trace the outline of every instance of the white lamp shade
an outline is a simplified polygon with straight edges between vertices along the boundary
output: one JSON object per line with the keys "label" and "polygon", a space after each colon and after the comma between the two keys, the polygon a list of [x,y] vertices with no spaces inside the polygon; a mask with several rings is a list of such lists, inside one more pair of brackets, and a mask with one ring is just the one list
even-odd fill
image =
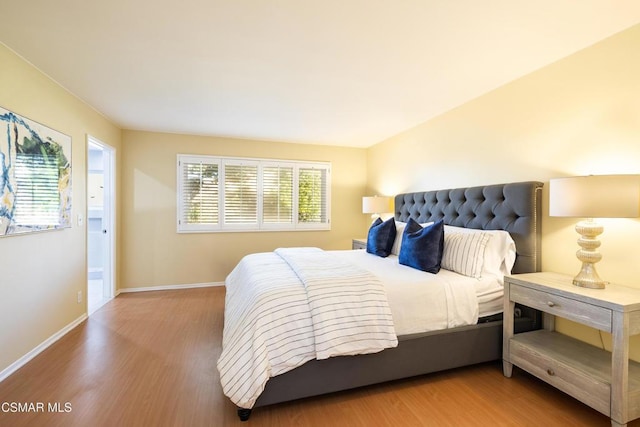
{"label": "white lamp shade", "polygon": [[594,175],[588,176],[561,178],[550,180],[549,195],[549,215],[556,217],[609,218],[632,218],[640,216],[640,175]]}
{"label": "white lamp shade", "polygon": [[362,204],[362,213],[376,214],[385,213],[391,212],[391,198],[384,196],[371,196],[367,197],[363,197]]}

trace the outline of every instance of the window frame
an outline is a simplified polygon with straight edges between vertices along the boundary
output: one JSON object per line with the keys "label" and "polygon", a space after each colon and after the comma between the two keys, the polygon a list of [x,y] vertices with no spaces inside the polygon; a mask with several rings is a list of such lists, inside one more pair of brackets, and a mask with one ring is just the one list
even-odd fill
{"label": "window frame", "polygon": [[[219,213],[218,223],[222,231],[255,231],[259,229],[261,209],[261,196],[260,192],[261,186],[261,182],[259,162],[252,159],[221,158],[221,165],[219,169],[218,199]],[[256,175],[257,175],[256,188],[257,195],[256,200],[256,223],[233,223],[225,224],[226,217],[225,188],[227,179],[226,170],[226,165],[233,166],[254,166],[257,168]]]}
{"label": "window frame", "polygon": [[[298,192],[296,186],[296,171],[295,162],[287,161],[280,161],[267,159],[263,159],[259,169],[259,187],[262,191],[259,191],[259,204],[258,202],[260,229],[263,231],[286,231],[291,230],[295,227],[298,204],[297,196]],[[264,167],[272,168],[275,167],[292,167],[292,198],[291,202],[292,206],[291,219],[291,223],[264,222]]]}
{"label": "window frame", "polygon": [[[250,232],[277,231],[292,231],[331,230],[331,162],[288,160],[204,155],[178,154],[176,164],[176,197],[177,201],[176,214],[176,229],[178,233]],[[182,162],[213,164],[218,166],[218,224],[181,223],[185,213],[183,194],[184,188]],[[241,224],[237,223],[225,224],[225,165],[238,165],[239,164],[257,165],[257,204],[256,209],[257,221],[253,223]],[[292,168],[293,177],[292,190],[292,215],[291,222],[264,222],[264,194],[263,171],[264,167],[283,167]],[[319,169],[325,171],[325,199],[320,202],[325,208],[325,218],[320,222],[301,222],[298,217],[299,203],[299,178],[301,169]]]}
{"label": "window frame", "polygon": [[[195,233],[208,232],[220,228],[220,210],[221,210],[219,193],[221,164],[220,160],[210,156],[178,155],[177,166],[177,184],[176,188],[177,198],[177,231],[180,233]],[[182,172],[183,172],[181,164],[182,161],[194,163],[200,162],[208,164],[217,165],[218,169],[218,223],[214,224],[190,223],[181,224],[181,219],[185,217],[185,207],[182,202],[182,197],[184,189],[184,183],[182,177]]]}

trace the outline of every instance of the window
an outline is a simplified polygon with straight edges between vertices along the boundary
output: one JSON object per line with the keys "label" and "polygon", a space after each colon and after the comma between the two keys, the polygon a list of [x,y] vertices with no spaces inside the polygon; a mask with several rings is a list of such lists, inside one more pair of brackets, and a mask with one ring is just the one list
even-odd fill
{"label": "window", "polygon": [[304,162],[200,156],[178,155],[178,232],[244,231],[261,230],[289,230],[330,229],[330,163]]}
{"label": "window", "polygon": [[224,216],[223,224],[231,226],[239,225],[239,228],[257,228],[258,222],[258,164],[255,162],[241,162],[227,161],[223,163],[224,186],[221,195],[224,202]]}
{"label": "window", "polygon": [[218,187],[219,183],[218,174],[220,163],[191,157],[184,157],[179,168],[179,199],[178,203],[179,209],[179,221],[184,231],[204,231],[213,226],[217,226],[219,222],[219,202]]}
{"label": "window", "polygon": [[263,220],[265,225],[270,224],[286,224],[293,225],[294,193],[293,189],[294,185],[294,166],[283,166],[274,164],[272,165],[264,165],[262,169],[263,201]]}

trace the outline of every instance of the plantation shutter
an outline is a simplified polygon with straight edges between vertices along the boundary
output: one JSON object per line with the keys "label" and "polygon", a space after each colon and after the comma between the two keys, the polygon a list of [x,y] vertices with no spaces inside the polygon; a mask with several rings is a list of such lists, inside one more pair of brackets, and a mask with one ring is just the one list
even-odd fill
{"label": "plantation shutter", "polygon": [[263,207],[263,212],[262,216],[264,224],[293,224],[293,186],[294,170],[293,166],[263,166],[262,171]]}
{"label": "plantation shutter", "polygon": [[179,220],[180,229],[195,231],[200,230],[207,230],[218,227],[219,221],[219,163],[215,161],[208,161],[204,159],[184,157],[180,162],[180,180],[181,186],[179,194],[181,209]]}
{"label": "plantation shutter", "polygon": [[330,162],[305,162],[289,160],[259,159],[177,154],[177,232],[219,232],[295,230],[330,230],[330,195],[331,191]]}
{"label": "plantation shutter", "polygon": [[254,162],[224,162],[224,225],[245,224],[258,224],[258,165]]}
{"label": "plantation shutter", "polygon": [[41,154],[35,154],[17,153],[16,158],[15,174],[16,182],[16,201],[20,202],[15,204],[16,208],[14,215],[15,221],[18,225],[29,226],[42,225],[55,226],[60,224],[60,195],[58,187],[59,183],[59,168],[56,161]]}

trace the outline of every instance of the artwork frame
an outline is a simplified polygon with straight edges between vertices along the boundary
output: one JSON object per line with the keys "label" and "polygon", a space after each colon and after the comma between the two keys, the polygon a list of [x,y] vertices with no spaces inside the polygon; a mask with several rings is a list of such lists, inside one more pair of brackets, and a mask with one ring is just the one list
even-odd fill
{"label": "artwork frame", "polygon": [[72,140],[70,136],[0,106],[0,237],[67,228],[71,227],[72,189],[71,181],[72,173]]}

